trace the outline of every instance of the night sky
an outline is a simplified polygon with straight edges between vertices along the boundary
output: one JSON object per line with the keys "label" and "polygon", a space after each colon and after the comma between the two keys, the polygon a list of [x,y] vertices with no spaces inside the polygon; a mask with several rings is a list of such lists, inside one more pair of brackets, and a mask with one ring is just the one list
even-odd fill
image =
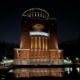
{"label": "night sky", "polygon": [[80,6],[79,2],[75,1],[77,0],[71,2],[67,0],[65,0],[65,2],[62,0],[24,0],[26,1],[22,0],[0,0],[0,42],[3,41],[11,43],[18,43],[20,42],[21,28],[21,16],[24,11],[30,8],[34,8],[39,7],[37,8],[42,8],[49,12],[51,18],[52,17],[56,17],[57,21],[56,20],[57,24],[57,28],[58,42],[60,43],[64,41],[75,39],[78,39],[76,38],[80,37]]}

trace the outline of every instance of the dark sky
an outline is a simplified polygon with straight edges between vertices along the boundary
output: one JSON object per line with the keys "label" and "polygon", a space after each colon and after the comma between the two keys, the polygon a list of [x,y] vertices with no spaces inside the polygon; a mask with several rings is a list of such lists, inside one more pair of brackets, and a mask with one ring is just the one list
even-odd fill
{"label": "dark sky", "polygon": [[46,10],[50,13],[50,17],[56,17],[57,21],[57,31],[58,39],[59,43],[60,43],[67,40],[75,39],[79,37],[80,37],[80,6],[79,2],[75,1],[77,0],[71,2],[67,0],[0,0],[0,41],[5,41],[11,43],[18,43],[20,42],[21,28],[21,14],[26,10],[30,8],[36,8],[34,7],[42,8]]}

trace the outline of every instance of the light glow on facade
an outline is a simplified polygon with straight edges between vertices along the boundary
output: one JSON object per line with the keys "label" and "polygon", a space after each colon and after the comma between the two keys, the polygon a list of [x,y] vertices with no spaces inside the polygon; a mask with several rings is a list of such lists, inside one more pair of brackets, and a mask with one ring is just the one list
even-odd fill
{"label": "light glow on facade", "polygon": [[[62,77],[63,75],[63,69],[59,69],[57,68],[53,69],[52,66],[57,65],[63,65],[64,61],[63,60],[63,51],[59,49],[58,48],[57,36],[56,27],[56,19],[50,18],[49,19],[49,15],[45,10],[38,8],[33,8],[28,10],[27,10],[23,13],[22,18],[21,33],[21,37],[20,48],[15,48],[14,50],[15,54],[14,55],[14,65],[17,66],[23,65],[26,66],[32,66],[32,70],[31,68],[25,69],[19,69],[20,72],[18,74],[15,68],[14,73],[16,78],[17,77],[33,77],[38,76],[36,77],[41,76],[51,76]],[[44,66],[42,65],[49,66],[49,68],[43,67],[40,66]]]}

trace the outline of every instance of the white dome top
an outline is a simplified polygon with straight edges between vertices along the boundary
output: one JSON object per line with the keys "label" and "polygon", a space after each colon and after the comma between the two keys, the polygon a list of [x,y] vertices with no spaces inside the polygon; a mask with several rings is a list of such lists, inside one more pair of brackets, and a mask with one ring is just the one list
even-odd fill
{"label": "white dome top", "polygon": [[43,9],[39,8],[32,8],[30,9],[29,9],[24,12],[23,13],[22,15],[24,16],[36,18],[49,18],[49,13]]}

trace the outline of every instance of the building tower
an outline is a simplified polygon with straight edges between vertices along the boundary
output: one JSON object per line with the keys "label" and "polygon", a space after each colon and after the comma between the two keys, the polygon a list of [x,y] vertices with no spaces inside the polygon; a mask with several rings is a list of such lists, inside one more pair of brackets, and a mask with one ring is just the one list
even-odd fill
{"label": "building tower", "polygon": [[57,68],[58,69],[53,68],[49,68],[45,67],[41,68],[38,66],[44,66],[44,65],[48,66],[53,65],[62,65],[63,63],[63,51],[58,49],[57,33],[56,24],[56,19],[54,18],[49,18],[49,13],[46,11],[42,9],[38,8],[32,8],[30,9],[29,9],[24,12],[23,12],[22,16],[21,31],[21,37],[20,48],[15,48],[14,51],[15,51],[14,56],[14,65],[22,65],[31,66],[35,66],[38,68],[29,68],[15,69],[14,71],[15,77],[26,77],[43,76],[56,76],[61,77],[63,74],[62,70]]}

